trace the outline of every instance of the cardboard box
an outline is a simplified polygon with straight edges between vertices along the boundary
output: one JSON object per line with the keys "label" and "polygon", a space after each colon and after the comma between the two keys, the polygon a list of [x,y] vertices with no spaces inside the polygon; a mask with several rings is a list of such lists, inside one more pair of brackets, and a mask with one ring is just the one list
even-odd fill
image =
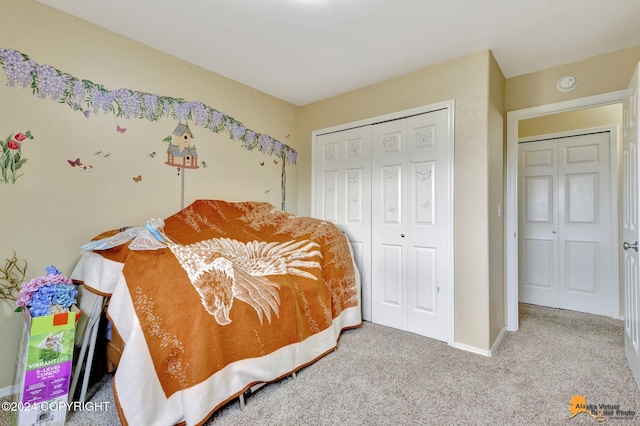
{"label": "cardboard box", "polygon": [[81,312],[73,305],[71,312],[32,318],[28,309],[23,310],[25,321],[16,362],[15,383],[16,392],[13,401],[17,410],[12,412],[13,425],[36,425],[63,426],[66,418],[68,393],[72,374],[72,364],[74,348],[75,324]]}

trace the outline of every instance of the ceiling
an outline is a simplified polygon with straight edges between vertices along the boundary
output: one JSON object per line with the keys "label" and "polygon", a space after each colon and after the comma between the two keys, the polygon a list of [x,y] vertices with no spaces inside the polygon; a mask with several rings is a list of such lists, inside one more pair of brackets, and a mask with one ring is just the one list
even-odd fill
{"label": "ceiling", "polygon": [[640,45],[640,0],[217,0],[37,0],[40,2],[299,106],[372,84],[419,69],[485,49],[492,51],[506,78],[512,77],[631,47]]}

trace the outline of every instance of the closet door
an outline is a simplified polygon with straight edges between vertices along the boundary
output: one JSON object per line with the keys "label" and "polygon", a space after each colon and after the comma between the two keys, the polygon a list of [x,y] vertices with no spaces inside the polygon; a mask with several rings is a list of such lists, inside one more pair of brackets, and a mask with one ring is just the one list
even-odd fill
{"label": "closet door", "polygon": [[317,136],[315,159],[315,217],[336,223],[346,235],[351,244],[361,280],[363,316],[365,320],[371,320],[371,210],[371,126],[361,127]]}
{"label": "closet door", "polygon": [[449,219],[448,197],[450,193],[448,151],[448,114],[445,109],[408,118],[374,125],[372,131],[372,256],[374,260],[372,274],[372,321],[378,323],[409,331],[440,340],[447,340],[448,310],[446,301],[451,282],[448,233]]}
{"label": "closet door", "polygon": [[557,139],[524,143],[519,145],[519,178],[518,197],[520,204],[518,211],[519,221],[519,297],[520,302],[553,307],[558,307],[558,241],[557,237],[558,227],[558,158]]}
{"label": "closet door", "polygon": [[611,199],[609,146],[610,136],[608,132],[524,143],[519,146],[519,242],[519,297],[522,302],[611,316],[615,313],[617,279],[613,279],[611,232]]}

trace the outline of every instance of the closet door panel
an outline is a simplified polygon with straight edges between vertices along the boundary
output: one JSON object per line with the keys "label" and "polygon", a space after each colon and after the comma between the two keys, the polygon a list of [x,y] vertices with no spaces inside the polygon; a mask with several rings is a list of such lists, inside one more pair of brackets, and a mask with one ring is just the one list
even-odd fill
{"label": "closet door panel", "polygon": [[409,195],[406,200],[407,215],[405,229],[408,258],[408,268],[409,274],[407,282],[409,296],[408,323],[408,331],[431,337],[440,340],[446,340],[449,321],[446,291],[450,286],[448,250],[450,246],[447,230],[449,216],[448,197],[451,192],[447,178],[451,165],[448,161],[450,148],[448,144],[449,139],[447,131],[448,114],[446,110],[440,110],[407,118],[406,188]]}
{"label": "closet door panel", "polygon": [[356,264],[360,273],[363,316],[364,320],[371,320],[371,179],[371,127],[364,127],[316,136],[315,159],[315,190],[314,194],[315,206],[315,216],[335,223],[346,235],[352,247]]}
{"label": "closet door panel", "polygon": [[559,276],[562,283],[560,294],[560,307],[568,309],[610,316],[613,311],[613,287],[618,285],[611,279],[613,267],[610,254],[612,248],[610,232],[611,224],[610,155],[610,136],[608,132],[590,134],[568,137],[559,139],[559,172],[561,176],[559,194],[559,210],[560,220],[559,243],[562,248],[559,254]]}
{"label": "closet door panel", "polygon": [[521,302],[554,307],[559,307],[558,284],[558,189],[558,156],[557,139],[519,144],[519,182],[518,191],[520,228],[519,233],[519,297]]}
{"label": "closet door panel", "polygon": [[373,263],[372,286],[372,322],[406,330],[407,324],[407,288],[406,275],[407,266],[406,245],[404,237],[405,208],[404,204],[406,189],[404,185],[405,159],[406,120],[397,120],[372,126],[372,253]]}

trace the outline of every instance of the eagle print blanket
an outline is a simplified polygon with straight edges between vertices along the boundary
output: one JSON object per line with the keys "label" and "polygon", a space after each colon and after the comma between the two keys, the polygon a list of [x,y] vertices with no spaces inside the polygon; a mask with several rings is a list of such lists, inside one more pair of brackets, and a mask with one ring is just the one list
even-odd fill
{"label": "eagle print blanket", "polygon": [[[300,217],[278,210],[269,203],[199,200],[165,220],[164,232],[170,239],[167,248],[158,250],[130,250],[125,246],[97,252],[105,259],[123,264],[122,274],[161,389],[166,400],[175,400],[181,393],[219,376],[227,376],[230,366],[244,365],[249,360],[270,359],[269,363],[282,364],[281,356],[289,357],[297,351],[313,353],[314,359],[300,359],[283,370],[273,371],[272,381],[294,371],[335,348],[340,330],[361,325],[358,281],[347,238],[334,224],[309,217]],[[212,406],[198,409],[208,415],[227,400],[261,380],[248,375],[242,389],[232,389],[233,394],[219,396]],[[116,384],[114,388],[123,422],[130,421],[125,405]],[[189,413],[180,413],[183,419],[190,419]],[[322,343],[313,348],[308,347],[315,341]],[[116,383],[122,379],[116,374]]]}

